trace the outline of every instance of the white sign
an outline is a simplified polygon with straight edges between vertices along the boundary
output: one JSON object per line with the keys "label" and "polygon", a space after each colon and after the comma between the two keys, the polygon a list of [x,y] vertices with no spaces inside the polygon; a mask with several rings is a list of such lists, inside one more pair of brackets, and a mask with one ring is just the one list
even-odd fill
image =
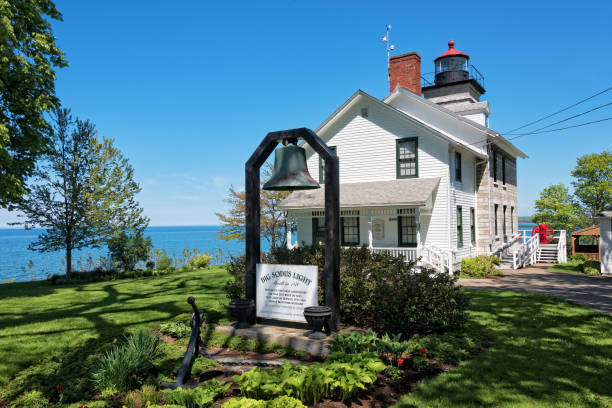
{"label": "white sign", "polygon": [[280,319],[306,323],[303,313],[304,308],[318,305],[317,297],[318,275],[318,266],[302,265],[256,264],[256,317]]}
{"label": "white sign", "polygon": [[379,219],[375,219],[372,223],[372,227],[374,239],[379,240],[384,240],[384,220]]}

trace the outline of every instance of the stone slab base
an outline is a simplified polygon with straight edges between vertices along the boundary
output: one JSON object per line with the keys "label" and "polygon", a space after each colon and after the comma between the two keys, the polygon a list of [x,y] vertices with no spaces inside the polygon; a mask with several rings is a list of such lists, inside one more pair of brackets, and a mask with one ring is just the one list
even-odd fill
{"label": "stone slab base", "polygon": [[225,335],[240,336],[261,341],[265,341],[274,343],[297,350],[301,350],[315,356],[326,357],[329,353],[327,342],[332,336],[322,340],[313,340],[306,337],[310,332],[310,328],[288,325],[258,323],[248,328],[242,329],[236,329],[233,325],[217,326],[215,330]]}

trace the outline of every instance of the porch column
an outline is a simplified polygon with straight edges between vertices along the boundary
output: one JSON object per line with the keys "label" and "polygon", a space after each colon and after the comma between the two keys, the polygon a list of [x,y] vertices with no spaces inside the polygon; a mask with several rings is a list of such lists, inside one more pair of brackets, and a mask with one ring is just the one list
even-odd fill
{"label": "porch column", "polygon": [[369,248],[373,248],[373,241],[372,222],[372,216],[368,216],[368,246]]}
{"label": "porch column", "polygon": [[416,224],[417,228],[416,235],[416,239],[417,245],[416,250],[416,254],[417,260],[421,255],[421,251],[422,243],[421,245],[420,226],[420,208],[416,208]]}
{"label": "porch column", "polygon": [[292,249],[293,248],[292,241],[292,234],[291,227],[288,227],[286,233],[286,246],[288,249]]}

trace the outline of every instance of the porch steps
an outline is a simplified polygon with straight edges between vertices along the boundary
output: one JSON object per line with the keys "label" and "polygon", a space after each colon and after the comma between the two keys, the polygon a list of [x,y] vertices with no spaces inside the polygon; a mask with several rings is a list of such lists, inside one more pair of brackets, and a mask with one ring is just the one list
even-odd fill
{"label": "porch steps", "polygon": [[537,254],[537,261],[543,263],[557,263],[558,261],[557,244],[544,244],[539,247]]}
{"label": "porch steps", "polygon": [[513,269],[513,257],[511,253],[509,254],[505,254],[505,252],[502,256],[501,261],[502,261],[499,267],[499,269]]}

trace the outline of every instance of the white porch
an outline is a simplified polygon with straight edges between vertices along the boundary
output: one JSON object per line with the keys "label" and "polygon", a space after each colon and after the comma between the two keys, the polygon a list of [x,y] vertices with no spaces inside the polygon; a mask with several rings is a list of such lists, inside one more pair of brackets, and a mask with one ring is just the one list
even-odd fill
{"label": "white porch", "polygon": [[[407,262],[418,261],[419,265],[431,267],[441,272],[448,272],[453,273],[453,265],[456,261],[455,253],[427,243],[427,227],[432,213],[428,207],[420,207],[341,208],[341,215],[340,238],[342,247],[356,247],[365,246],[374,253],[387,252],[394,256],[401,257]],[[287,231],[287,244],[289,248],[302,245],[310,245],[316,242],[323,243],[324,231],[324,211],[317,209],[294,209],[288,211],[288,216],[296,220],[297,224],[297,240],[293,235],[292,231]]]}

